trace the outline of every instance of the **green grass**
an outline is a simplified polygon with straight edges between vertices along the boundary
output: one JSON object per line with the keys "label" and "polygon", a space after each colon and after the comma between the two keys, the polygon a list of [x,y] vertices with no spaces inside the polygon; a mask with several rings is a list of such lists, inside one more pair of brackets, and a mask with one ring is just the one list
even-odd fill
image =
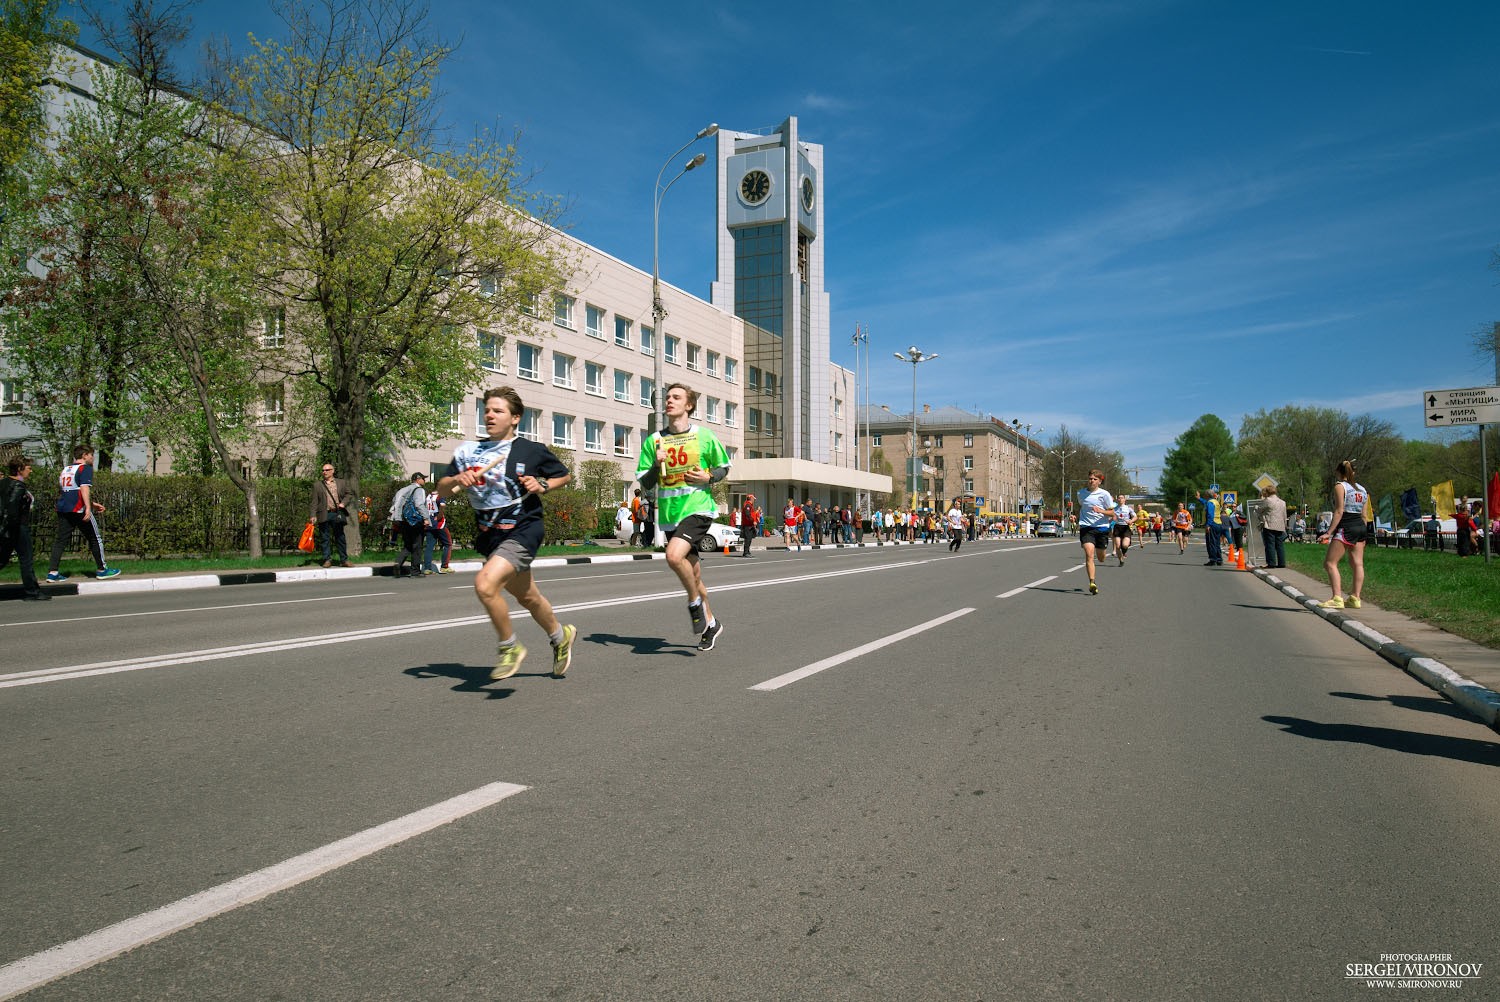
{"label": "green grass", "polygon": [[[293,569],[320,566],[320,554],[275,554],[253,559],[245,555],[227,554],[204,557],[183,557],[148,559],[122,555],[116,556],[105,553],[110,565],[131,576],[152,576],[177,573],[210,573],[220,571]],[[539,552],[540,557],[563,557],[640,552],[632,547],[581,544],[577,545],[544,545]],[[63,559],[59,570],[78,581],[93,575],[95,568],[91,559]],[[367,550],[363,555],[350,561],[358,565],[381,565],[394,563],[398,553],[393,550]],[[19,564],[13,560],[0,574],[0,582],[20,582]],[[453,562],[480,560],[479,553],[469,549],[455,548],[450,556]],[[47,554],[39,554],[36,560],[36,571],[39,579],[45,578]]]}
{"label": "green grass", "polygon": [[[1487,565],[1481,555],[1459,559],[1451,549],[1446,552],[1366,546],[1364,559],[1366,575],[1362,597],[1385,609],[1398,612],[1493,649],[1500,649],[1500,559],[1492,557]],[[1326,585],[1327,577],[1323,567],[1326,545],[1286,545],[1288,565]],[[1340,571],[1346,593],[1351,579],[1347,557],[1341,564]]]}

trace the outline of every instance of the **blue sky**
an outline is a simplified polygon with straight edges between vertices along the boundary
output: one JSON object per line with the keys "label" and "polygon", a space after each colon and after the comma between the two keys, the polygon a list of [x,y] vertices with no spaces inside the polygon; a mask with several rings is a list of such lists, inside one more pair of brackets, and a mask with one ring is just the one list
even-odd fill
{"label": "blue sky", "polygon": [[[1174,438],[1208,411],[1237,431],[1243,414],[1287,404],[1332,406],[1389,420],[1407,437],[1423,438],[1421,391],[1492,384],[1495,364],[1472,349],[1473,333],[1500,319],[1500,272],[1489,266],[1500,239],[1500,6],[1491,0],[1217,3],[1192,0],[954,3],[571,2],[556,4],[432,0],[433,22],[461,44],[443,77],[446,115],[461,134],[479,125],[517,128],[538,189],[571,200],[567,226],[577,237],[638,266],[650,268],[652,182],[666,157],[706,123],[755,132],[796,114],[804,140],[825,146],[825,249],[836,361],[854,367],[849,338],[857,322],[870,329],[871,401],[909,409],[912,368],[890,357],[912,344],[942,357],[920,367],[918,400],[1031,421],[1044,441],[1061,425],[1123,453],[1149,485]],[[669,194],[662,221],[662,277],[705,299],[713,272],[713,175],[687,175]],[[277,33],[265,0],[205,0],[192,15],[201,34]]]}

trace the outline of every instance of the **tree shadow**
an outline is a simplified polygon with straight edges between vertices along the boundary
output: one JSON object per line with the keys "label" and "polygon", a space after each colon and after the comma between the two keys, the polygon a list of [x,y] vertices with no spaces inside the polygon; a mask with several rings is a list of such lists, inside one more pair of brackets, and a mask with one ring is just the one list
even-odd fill
{"label": "tree shadow", "polygon": [[1267,611],[1289,613],[1304,614],[1307,610],[1301,607],[1295,607],[1277,606],[1243,603],[1231,603],[1231,607],[1235,607],[1260,611]]}
{"label": "tree shadow", "polygon": [[1362,693],[1333,691],[1328,694],[1335,697],[1363,701],[1383,701],[1399,708],[1416,711],[1435,713],[1453,718],[1467,721],[1473,719],[1458,706],[1442,696],[1407,696],[1391,694],[1378,696]]}
{"label": "tree shadow", "polygon": [[1301,718],[1267,715],[1261,719],[1281,727],[1286,733],[1317,740],[1364,744],[1405,753],[1445,758],[1482,765],[1500,766],[1500,745],[1495,742],[1418,733],[1394,729],[1359,725],[1325,723]]}

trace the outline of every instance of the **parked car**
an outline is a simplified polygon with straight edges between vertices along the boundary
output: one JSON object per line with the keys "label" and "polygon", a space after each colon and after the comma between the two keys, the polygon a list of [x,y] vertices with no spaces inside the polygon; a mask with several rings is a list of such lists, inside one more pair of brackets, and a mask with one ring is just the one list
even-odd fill
{"label": "parked car", "polygon": [[1049,520],[1040,520],[1036,526],[1036,536],[1039,537],[1047,536],[1052,537],[1057,537],[1061,535],[1061,526],[1057,521]]}
{"label": "parked car", "polygon": [[[698,548],[700,552],[710,552],[724,549],[725,547],[736,548],[740,546],[742,538],[739,528],[722,523],[715,522],[710,527],[709,533],[700,541]],[[631,527],[627,525],[615,529],[615,537],[622,542],[628,542],[632,533]]]}

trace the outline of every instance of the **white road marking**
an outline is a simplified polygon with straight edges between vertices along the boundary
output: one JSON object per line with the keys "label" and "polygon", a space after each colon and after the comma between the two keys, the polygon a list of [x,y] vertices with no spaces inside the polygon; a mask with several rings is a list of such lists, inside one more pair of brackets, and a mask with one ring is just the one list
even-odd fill
{"label": "white road marking", "polygon": [[0,999],[9,999],[195,925],[200,922],[285,890],[396,844],[493,805],[528,788],[498,781],[183,899],[17,961],[0,968]]}
{"label": "white road marking", "polygon": [[315,602],[338,601],[392,595],[397,593],[392,591],[349,596],[333,596],[305,599],[281,600],[265,602],[230,604],[196,608],[190,608],[89,616],[7,623],[0,624],[0,628],[33,625],[49,625],[63,623],[163,615],[182,614],[213,611]]}
{"label": "white road marking", "polygon": [[927,622],[874,641],[750,687],[751,691],[773,691],[823,671],[931,629],[973,612],[975,608],[964,608]]}
{"label": "white road marking", "polygon": [[1085,564],[1080,564],[1072,567],[1066,568],[1063,573],[1070,573],[1076,571],[1085,567]]}
{"label": "white road marking", "polygon": [[996,596],[997,598],[1006,599],[1022,593],[1027,590],[1041,585],[1056,579],[1057,575],[1050,575]]}

